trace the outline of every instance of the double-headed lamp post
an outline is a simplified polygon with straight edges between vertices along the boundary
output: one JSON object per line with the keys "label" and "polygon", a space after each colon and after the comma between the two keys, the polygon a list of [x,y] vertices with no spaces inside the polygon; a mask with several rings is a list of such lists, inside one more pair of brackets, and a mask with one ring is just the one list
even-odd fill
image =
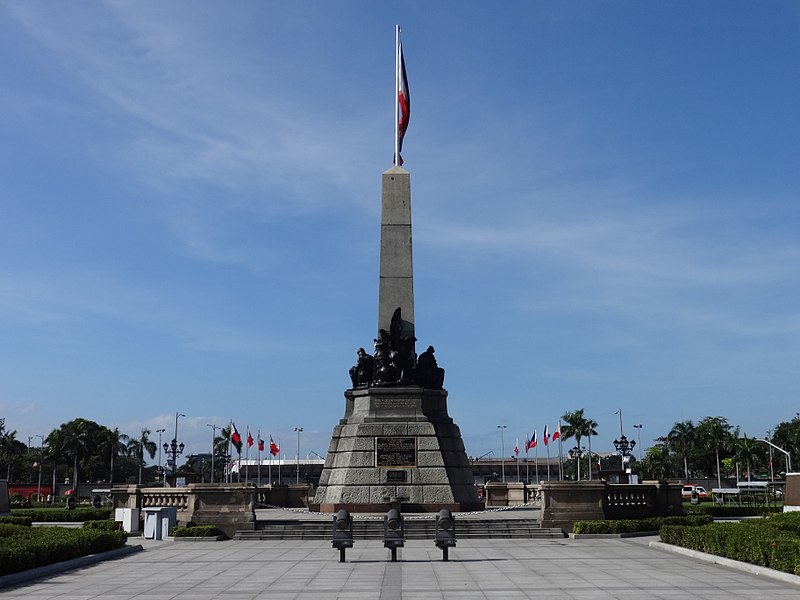
{"label": "double-headed lamp post", "polygon": [[[580,465],[581,459],[583,455],[583,447],[576,446],[568,451],[568,455],[570,459],[576,459],[577,463],[577,471],[576,480],[580,482]],[[588,467],[591,468],[591,465]]]}
{"label": "double-headed lamp post", "polygon": [[296,479],[296,483],[299,484],[300,474],[300,433],[304,431],[302,427],[295,427],[294,430],[297,434],[297,446]]}
{"label": "double-headed lamp post", "polygon": [[[178,431],[178,421],[179,417],[184,417],[187,415],[177,412],[176,411],[175,422],[174,437],[168,445],[165,441],[163,448],[167,456],[172,455],[173,467],[173,474],[177,474],[177,456],[183,453],[185,447],[183,443],[178,443],[177,439]],[[165,486],[166,484],[166,478],[165,480]]]}
{"label": "double-headed lamp post", "polygon": [[504,435],[504,431],[507,427],[507,425],[498,425],[497,428],[500,429],[501,437],[501,467],[502,481],[504,484],[506,480],[505,477],[504,462],[505,464]]}

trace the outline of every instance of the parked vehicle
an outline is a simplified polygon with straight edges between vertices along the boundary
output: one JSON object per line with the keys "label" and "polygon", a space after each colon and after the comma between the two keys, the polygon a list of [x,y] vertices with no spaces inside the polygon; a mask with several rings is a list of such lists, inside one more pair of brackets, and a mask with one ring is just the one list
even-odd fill
{"label": "parked vehicle", "polygon": [[703,486],[688,484],[683,486],[681,494],[683,499],[690,499],[696,494],[697,499],[707,499],[710,497],[708,493]]}

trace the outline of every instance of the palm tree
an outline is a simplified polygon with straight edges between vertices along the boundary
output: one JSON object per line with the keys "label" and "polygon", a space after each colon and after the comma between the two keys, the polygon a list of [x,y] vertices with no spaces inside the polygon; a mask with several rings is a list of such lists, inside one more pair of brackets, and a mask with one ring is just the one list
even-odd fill
{"label": "palm tree", "polygon": [[119,428],[115,427],[112,429],[104,428],[101,435],[101,439],[97,449],[101,452],[110,454],[109,485],[113,485],[114,469],[115,458],[126,453],[129,436],[120,432]]}
{"label": "palm tree", "polygon": [[[586,419],[584,415],[584,408],[566,413],[561,417],[563,422],[561,429],[561,434],[564,441],[574,436],[578,449],[580,445],[581,438],[587,434],[587,430],[591,430],[598,425],[596,422]],[[578,460],[577,471],[577,479],[579,482],[581,478],[580,469],[580,460]],[[598,435],[595,430],[591,435]],[[591,422],[591,426],[586,425]]]}
{"label": "palm tree", "polygon": [[684,470],[685,482],[688,482],[689,477],[688,466],[688,454],[695,444],[696,438],[694,424],[689,420],[680,422],[676,422],[665,438],[669,448],[682,458],[684,465]]}
{"label": "palm tree", "polygon": [[149,428],[142,428],[139,439],[129,439],[126,447],[128,454],[137,458],[139,466],[139,485],[142,481],[144,462],[144,455],[146,451],[152,460],[157,450],[156,443],[150,440],[149,436],[151,432]]}
{"label": "palm tree", "polygon": [[735,453],[735,457],[737,461],[746,465],[747,473],[747,481],[751,481],[751,474],[752,468],[759,463],[763,456],[763,452],[761,447],[756,445],[754,440],[746,435],[736,440]]}
{"label": "palm tree", "polygon": [[78,477],[79,473],[78,468],[80,457],[88,454],[93,442],[90,435],[91,425],[89,421],[81,418],[77,418],[72,421],[62,425],[61,430],[62,442],[65,453],[73,459],[73,474],[72,489],[77,491]]}
{"label": "palm tree", "polygon": [[[703,447],[708,448],[713,447],[715,451],[716,469],[718,483],[718,487],[722,488],[721,479],[721,468],[720,451],[727,453],[732,447],[732,440],[736,438],[731,433],[732,426],[728,422],[726,418],[717,416],[719,417],[706,417],[700,421],[695,429],[698,441],[701,442]],[[708,457],[704,462],[708,465]],[[710,470],[707,465],[706,472]]]}

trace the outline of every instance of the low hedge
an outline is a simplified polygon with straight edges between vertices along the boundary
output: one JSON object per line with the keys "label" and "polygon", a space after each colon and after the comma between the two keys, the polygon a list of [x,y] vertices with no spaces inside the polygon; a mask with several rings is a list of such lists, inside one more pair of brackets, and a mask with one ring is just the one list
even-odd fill
{"label": "low hedge", "polygon": [[109,520],[96,520],[92,521],[85,521],[82,527],[85,529],[92,529],[104,531],[118,531],[119,526],[115,521]]}
{"label": "low hedge", "polygon": [[748,506],[726,505],[720,505],[713,503],[697,505],[684,504],[684,511],[688,514],[705,514],[720,518],[734,518],[739,517],[762,516],[779,513],[783,510],[781,506]]}
{"label": "low hedge", "polygon": [[212,525],[198,525],[196,526],[191,526],[177,527],[173,528],[172,533],[173,537],[213,537],[222,535],[222,532],[216,527]]}
{"label": "low hedge", "polygon": [[576,521],[573,525],[573,534],[617,534],[641,532],[658,531],[665,525],[683,525],[695,527],[713,522],[713,517],[706,515],[690,515],[688,516],[676,516],[654,517],[639,519],[628,519],[581,521]]}
{"label": "low hedge", "polygon": [[32,521],[41,522],[76,522],[98,520],[107,520],[111,518],[112,514],[112,509],[108,508],[77,508],[72,510],[60,509],[16,509],[12,511],[12,516],[19,516],[30,517]]}
{"label": "low hedge", "polygon": [[79,557],[123,547],[128,536],[123,532],[112,532],[93,529],[75,529],[55,527],[33,528],[14,525],[0,525],[0,576]]}
{"label": "low hedge", "polygon": [[665,526],[659,531],[663,542],[728,558],[795,574],[800,576],[800,513],[785,513],[760,520],[753,520],[736,523],[716,523],[700,527],[693,528],[682,526]]}
{"label": "low hedge", "polygon": [[26,526],[31,527],[33,520],[31,517],[21,516],[2,516],[0,519],[0,524],[13,524]]}

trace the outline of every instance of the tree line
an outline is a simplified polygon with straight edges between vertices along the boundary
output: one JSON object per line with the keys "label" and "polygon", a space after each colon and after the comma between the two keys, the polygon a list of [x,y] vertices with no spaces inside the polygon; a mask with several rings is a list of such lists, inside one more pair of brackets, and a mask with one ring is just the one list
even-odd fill
{"label": "tree line", "polygon": [[[695,479],[725,477],[735,477],[740,480],[781,478],[791,465],[783,451],[800,460],[800,417],[778,423],[762,437],[749,436],[738,426],[734,426],[723,416],[707,416],[696,422],[686,420],[674,423],[670,430],[656,439],[654,444],[644,452],[641,461],[637,461],[633,452],[632,469],[644,479]],[[588,441],[588,450],[582,460],[572,459],[576,464],[579,478],[587,478],[591,469],[595,468],[599,461],[592,459],[591,438],[597,435],[598,422],[586,416],[584,408],[565,413],[562,417],[561,435],[564,440],[574,439],[579,449],[583,440]]]}
{"label": "tree line", "polygon": [[[40,480],[47,484],[69,481],[75,489],[79,481],[111,485],[115,483],[152,483],[163,480],[165,467],[163,463],[147,465],[146,459],[153,460],[160,449],[150,428],[143,428],[133,436],[123,433],[116,427],[110,428],[84,418],[77,418],[59,426],[47,435],[29,439],[27,444],[19,438],[17,430],[8,430],[0,419],[0,476],[12,483],[35,483]],[[222,480],[225,465],[230,461],[229,447],[236,445],[231,441],[231,431],[229,426],[221,429],[221,434],[214,439],[214,480]],[[203,455],[193,455],[185,458],[178,470],[194,472],[211,480],[211,460],[204,460]]]}

